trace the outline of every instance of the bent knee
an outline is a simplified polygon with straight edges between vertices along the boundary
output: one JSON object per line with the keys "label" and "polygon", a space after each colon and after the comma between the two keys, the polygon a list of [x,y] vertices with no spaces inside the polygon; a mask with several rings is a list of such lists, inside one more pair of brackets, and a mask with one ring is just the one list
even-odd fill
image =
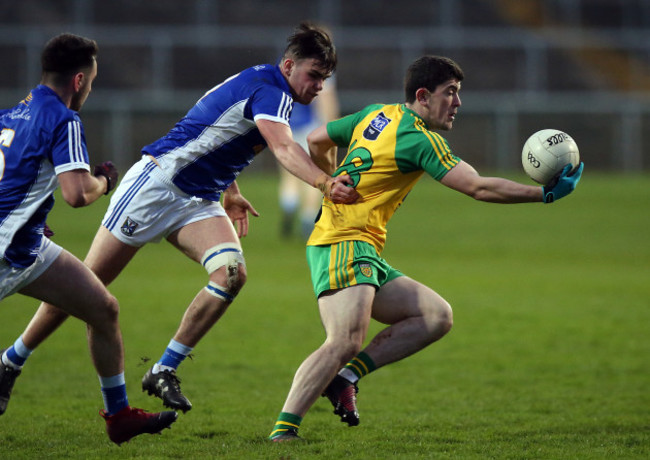
{"label": "bent knee", "polygon": [[107,290],[98,306],[93,306],[96,314],[94,316],[98,324],[94,326],[100,326],[108,324],[114,324],[118,323],[119,313],[119,303],[115,296],[114,296],[109,292]]}
{"label": "bent knee", "polygon": [[326,341],[325,346],[328,350],[330,354],[337,358],[342,364],[348,362],[360,352],[362,348],[362,341],[351,338],[346,339],[332,340]]}
{"label": "bent knee", "polygon": [[439,327],[442,331],[443,335],[450,331],[453,325],[453,311],[449,303],[445,302],[438,307],[437,316],[437,320]]}
{"label": "bent knee", "polygon": [[213,247],[205,251],[200,264],[202,264],[210,276],[210,283],[206,289],[212,294],[217,293],[219,297],[226,292],[225,299],[231,301],[237,295],[245,283],[247,277],[245,260],[241,249],[236,243],[228,242]]}
{"label": "bent knee", "polygon": [[221,269],[210,276],[210,280],[205,289],[210,295],[230,304],[239,293],[246,281],[246,271],[244,266],[240,264],[231,270],[227,267]]}
{"label": "bent knee", "polygon": [[234,291],[239,292],[243,287],[247,280],[247,273],[246,268],[244,264],[238,264],[235,272],[234,268],[231,273],[230,271],[227,276],[227,283]]}
{"label": "bent knee", "polygon": [[453,325],[453,312],[449,303],[441,299],[440,301],[436,302],[430,306],[424,316],[425,320],[428,325],[428,329],[430,329],[435,341],[449,332]]}
{"label": "bent knee", "polygon": [[119,303],[116,297],[109,293],[108,297],[107,298],[107,311],[111,318],[117,319],[119,315],[120,308],[119,307]]}

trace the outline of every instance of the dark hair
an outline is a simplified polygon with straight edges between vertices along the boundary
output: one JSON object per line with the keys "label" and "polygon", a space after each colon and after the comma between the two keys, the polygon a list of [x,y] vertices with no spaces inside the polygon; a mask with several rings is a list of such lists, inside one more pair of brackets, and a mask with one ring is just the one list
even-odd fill
{"label": "dark hair", "polygon": [[55,84],[61,85],[65,84],[70,77],[76,73],[92,66],[94,60],[98,52],[98,45],[94,40],[68,33],[64,33],[50,39],[44,47],[41,56],[42,74],[52,79]]}
{"label": "dark hair", "polygon": [[337,63],[337,56],[335,47],[329,34],[323,29],[309,22],[302,22],[295,30],[293,34],[287,39],[287,46],[284,52],[284,57],[290,57],[296,60],[311,58],[319,60],[323,69],[332,74],[335,71]]}
{"label": "dark hair", "polygon": [[431,92],[435,91],[437,86],[451,79],[455,79],[461,82],[464,78],[464,74],[459,65],[449,58],[438,56],[426,55],[419,58],[412,63],[407,70],[404,83],[405,95],[405,99],[407,103],[413,103],[416,97],[415,93],[420,88],[425,88]]}

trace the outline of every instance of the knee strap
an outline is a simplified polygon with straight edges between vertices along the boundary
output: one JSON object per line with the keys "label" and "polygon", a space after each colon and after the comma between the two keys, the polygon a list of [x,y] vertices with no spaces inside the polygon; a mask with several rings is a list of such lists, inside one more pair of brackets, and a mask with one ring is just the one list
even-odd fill
{"label": "knee strap", "polygon": [[210,281],[208,285],[204,288],[207,292],[213,296],[223,300],[229,303],[234,300],[234,296],[228,292],[226,288],[215,283]]}
{"label": "knee strap", "polygon": [[[227,242],[213,247],[207,250],[201,260],[201,263],[209,274],[211,274],[220,268],[226,265],[227,286],[227,290],[230,291],[238,291],[239,271],[238,265],[240,264],[245,267],[245,260],[243,256],[242,251],[235,243]],[[233,292],[232,297],[237,293]],[[209,285],[206,289],[209,289]]]}
{"label": "knee strap", "polygon": [[201,263],[209,274],[210,274],[223,266],[228,266],[229,268],[238,264],[245,266],[245,261],[241,250],[235,243],[223,243],[206,250],[201,260]]}

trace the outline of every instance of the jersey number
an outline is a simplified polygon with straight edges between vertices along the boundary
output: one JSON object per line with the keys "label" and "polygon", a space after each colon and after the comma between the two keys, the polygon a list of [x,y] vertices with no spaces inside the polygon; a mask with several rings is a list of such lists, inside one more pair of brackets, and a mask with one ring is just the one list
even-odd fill
{"label": "jersey number", "polygon": [[336,171],[334,175],[335,177],[343,174],[347,174],[352,178],[353,182],[352,186],[356,187],[360,180],[361,173],[370,170],[373,165],[373,159],[370,151],[364,148],[360,147],[349,152],[344,161]]}
{"label": "jersey number", "polygon": [[[15,131],[12,129],[4,128],[0,133],[0,146],[9,147],[14,139]],[[0,147],[0,180],[2,180],[4,174],[5,166],[5,160],[4,153]]]}

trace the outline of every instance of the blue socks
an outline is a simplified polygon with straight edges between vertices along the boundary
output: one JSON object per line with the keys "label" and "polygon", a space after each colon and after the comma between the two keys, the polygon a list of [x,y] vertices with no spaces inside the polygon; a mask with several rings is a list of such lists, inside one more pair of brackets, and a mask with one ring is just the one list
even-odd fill
{"label": "blue socks", "polygon": [[193,348],[184,345],[172,339],[161,358],[154,366],[153,373],[157,373],[164,369],[172,370],[176,370],[181,363],[191,352]]}
{"label": "blue socks", "polygon": [[[99,377],[105,408],[108,415],[112,415],[129,405],[127,396],[124,373],[111,377]],[[17,339],[15,343],[3,353],[1,358],[3,363],[16,369],[21,369],[32,352],[32,350],[26,347],[21,336]]]}
{"label": "blue socks", "polygon": [[[129,405],[126,389],[124,372],[115,376],[109,377],[99,377],[105,408],[108,415],[113,415]],[[168,369],[175,370],[180,364],[191,352],[193,348],[184,345],[172,339],[161,358],[154,366],[154,374],[164,369]],[[33,351],[26,347],[20,336],[12,346],[5,351],[0,358],[4,364],[20,370]]]}
{"label": "blue socks", "polygon": [[113,415],[129,405],[126,389],[124,373],[122,373],[112,377],[103,377],[99,376],[105,409],[108,416]]}
{"label": "blue socks", "polygon": [[2,357],[2,361],[5,365],[10,366],[16,369],[21,369],[27,359],[31,355],[32,351],[24,345],[21,335],[15,342],[11,347],[6,350]]}

